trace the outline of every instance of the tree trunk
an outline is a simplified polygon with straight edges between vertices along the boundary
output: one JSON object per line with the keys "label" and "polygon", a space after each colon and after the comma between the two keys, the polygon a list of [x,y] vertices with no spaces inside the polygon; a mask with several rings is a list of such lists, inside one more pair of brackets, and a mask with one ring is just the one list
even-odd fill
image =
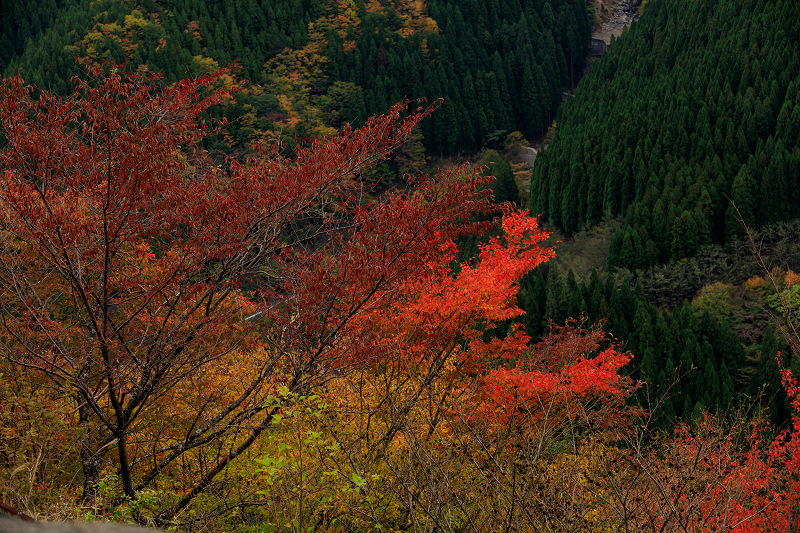
{"label": "tree trunk", "polygon": [[83,472],[83,492],[81,500],[84,505],[93,505],[96,499],[101,465],[101,455],[96,452],[94,445],[97,440],[92,438],[91,433],[90,423],[92,416],[91,408],[87,405],[83,398],[78,395],[77,400],[79,404],[79,425],[84,431],[80,441],[80,455]]}

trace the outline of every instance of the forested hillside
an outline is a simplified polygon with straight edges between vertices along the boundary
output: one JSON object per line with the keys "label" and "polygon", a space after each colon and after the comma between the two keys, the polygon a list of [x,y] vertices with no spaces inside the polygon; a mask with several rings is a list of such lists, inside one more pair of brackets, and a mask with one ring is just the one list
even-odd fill
{"label": "forested hillside", "polygon": [[[0,447],[0,522],[8,512],[24,519],[128,522],[168,530],[297,533],[563,531],[717,531],[753,533],[796,530],[800,487],[800,183],[800,6],[790,0],[649,0],[642,16],[601,58],[586,58],[591,26],[641,4],[576,0],[4,0],[0,4]],[[528,211],[519,207],[532,164]]]}
{"label": "forested hillside", "polygon": [[624,217],[624,223],[611,240],[607,265],[612,270],[618,266],[635,269],[692,256],[705,244],[720,243],[743,234],[731,199],[748,225],[756,227],[800,217],[800,43],[800,3],[788,1],[751,2],[742,0],[708,2],[668,0],[650,3],[639,21],[591,68],[575,94],[560,111],[555,139],[537,161],[531,185],[531,209],[569,234],[607,218]]}
{"label": "forested hillside", "polygon": [[26,80],[64,94],[70,86],[68,79],[79,71],[75,57],[146,65],[152,70],[163,73],[167,82],[208,72],[235,61],[236,102],[225,113],[233,123],[225,144],[240,145],[256,138],[312,139],[335,131],[346,121],[357,125],[404,98],[444,99],[441,110],[421,126],[425,146],[435,154],[471,153],[518,130],[530,138],[542,136],[561,100],[562,89],[575,83],[583,71],[591,25],[583,0],[552,3],[540,0],[439,0],[425,1],[251,0],[244,1],[148,0],[52,1],[32,11],[20,0],[4,3],[3,32],[0,41],[0,71],[9,76],[21,69]]}
{"label": "forested hillside", "polygon": [[[777,356],[781,353],[781,365],[797,370],[798,366],[774,321],[784,313],[771,283],[765,282],[762,268],[753,259],[749,242],[737,242],[734,246],[703,256],[697,263],[685,265],[694,275],[670,273],[673,277],[664,283],[663,271],[634,281],[629,277],[608,275],[604,279],[594,270],[586,280],[578,280],[572,270],[563,272],[553,265],[545,271],[540,269],[523,279],[520,290],[520,306],[527,312],[520,321],[534,338],[547,333],[554,324],[560,324],[572,317],[583,317],[591,323],[600,324],[632,352],[633,357],[625,372],[647,385],[635,398],[637,404],[651,408],[654,426],[671,429],[680,420],[697,420],[704,412],[721,413],[757,404],[765,407],[772,422],[778,425],[785,424],[790,414],[788,402],[782,387]],[[766,234],[765,242],[793,249],[791,260],[798,264],[798,226],[780,226],[786,238],[782,240]],[[714,277],[715,271],[703,269],[714,264],[709,255],[718,260],[721,256],[735,276],[723,282]],[[689,284],[680,288],[692,293],[680,302],[668,296],[674,282]],[[775,271],[775,276],[782,290],[796,282],[796,275]],[[792,306],[800,301],[795,294]]]}
{"label": "forested hillside", "polygon": [[762,398],[777,423],[789,416],[774,356],[778,349],[769,314],[783,315],[780,307],[765,301],[768,291],[757,281],[765,273],[742,229],[739,214],[755,234],[765,264],[775,268],[778,281],[800,268],[797,218],[800,214],[800,106],[800,7],[794,2],[679,2],[669,0],[649,3],[642,17],[590,68],[576,91],[560,110],[554,139],[536,160],[531,183],[530,208],[569,236],[604,221],[622,219],[607,248],[605,290],[597,274],[577,282],[573,272],[529,276],[520,290],[528,331],[544,331],[548,322],[581,315],[600,322],[636,354],[628,372],[647,383],[649,398],[640,397],[643,405],[656,405],[662,421],[696,418],[704,409],[725,410]]}

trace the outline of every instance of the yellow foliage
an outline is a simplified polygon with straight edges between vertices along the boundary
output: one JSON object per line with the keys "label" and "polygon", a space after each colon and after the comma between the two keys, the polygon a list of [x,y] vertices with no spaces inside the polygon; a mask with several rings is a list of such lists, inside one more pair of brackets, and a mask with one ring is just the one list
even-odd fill
{"label": "yellow foliage", "polygon": [[[322,49],[327,43],[324,34],[330,23],[325,18],[308,24],[309,42],[301,49],[295,50],[287,49],[267,63],[265,67],[270,73],[271,90],[276,94],[282,111],[288,116],[281,123],[288,128],[293,128],[302,120],[306,122],[308,130],[323,135],[333,133],[332,129],[324,125],[324,118],[322,114],[315,111],[309,94],[311,83],[323,76],[327,59],[322,53]],[[302,109],[304,116],[299,116]]]}
{"label": "yellow foliage", "polygon": [[720,282],[716,282],[712,284],[704,286],[691,304],[696,309],[709,312],[709,313],[720,318],[732,317],[734,307],[733,300],[733,296],[736,291],[736,287],[732,285]]}
{"label": "yellow foliage", "polygon": [[[115,42],[123,51],[128,59],[133,59],[135,50],[139,46],[135,43],[134,34],[140,37],[145,30],[156,30],[154,35],[158,35],[161,30],[158,14],[147,14],[135,9],[125,16],[122,27],[117,22],[103,23],[97,22],[89,33],[81,39],[80,46],[84,48],[88,57],[93,60],[98,61],[102,58],[108,58],[110,53],[106,49],[106,44],[109,40]],[[160,49],[167,45],[164,37],[159,37],[155,43],[156,49]],[[104,13],[100,13],[96,16],[97,20]]]}
{"label": "yellow foliage", "polygon": [[136,30],[144,28],[148,23],[142,16],[141,12],[135,10],[130,14],[125,16],[124,23],[126,29],[132,29]]}
{"label": "yellow foliage", "polygon": [[289,98],[286,94],[278,94],[277,98],[279,102],[281,110],[288,115],[292,115],[296,113]]}
{"label": "yellow foliage", "polygon": [[217,71],[219,68],[218,62],[213,59],[209,57],[205,57],[201,55],[197,55],[193,57],[193,61],[195,66],[200,73],[206,74],[210,74]]}

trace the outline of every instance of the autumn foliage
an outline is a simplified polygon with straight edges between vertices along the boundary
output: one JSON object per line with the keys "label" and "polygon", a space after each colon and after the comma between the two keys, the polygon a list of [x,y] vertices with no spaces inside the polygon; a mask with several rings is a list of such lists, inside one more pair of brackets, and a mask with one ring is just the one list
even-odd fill
{"label": "autumn foliage", "polygon": [[[11,371],[56,387],[75,407],[68,419],[82,430],[75,448],[83,470],[83,502],[92,503],[108,460],[114,465],[121,491],[115,505],[134,499],[190,453],[195,461],[182,477],[184,493],[159,511],[156,522],[169,521],[270,427],[275,410],[263,397],[281,383],[293,392],[325,378],[323,364],[353,359],[345,352],[347,325],[361,314],[389,304],[398,288],[439,259],[442,246],[465,229],[466,217],[486,205],[485,179],[469,168],[414,178],[409,187],[366,204],[358,174],[396,149],[431,109],[407,110],[402,103],[360,128],[299,149],[291,160],[266,145],[245,161],[212,162],[200,145],[210,129],[201,114],[227,96],[214,85],[219,73],[161,88],[155,77],[144,77],[108,64],[75,81],[75,92],[67,99],[24,85],[20,77],[3,81],[0,97],[2,135],[0,202],[3,206],[2,241],[3,356]],[[252,353],[236,376],[219,376],[217,365],[228,366],[234,349]],[[177,400],[190,390],[196,404],[184,413],[172,413],[167,402]],[[244,295],[242,282],[261,278],[256,290]]]}
{"label": "autumn foliage", "polygon": [[[82,504],[85,513],[165,526],[223,528],[256,523],[277,530],[495,530],[500,519],[516,530],[600,528],[614,521],[636,528],[749,531],[787,522],[786,505],[794,505],[797,426],[771,442],[757,425],[742,446],[711,424],[681,429],[661,463],[643,461],[657,453],[641,446],[634,420],[647,414],[625,403],[638,385],[620,372],[631,359],[604,331],[573,321],[556,326],[537,344],[510,321],[523,313],[515,301],[521,278],[554,256],[536,218],[503,205],[495,222],[470,223],[474,213],[489,214],[488,179],[470,165],[409,177],[405,185],[379,193],[367,189],[360,174],[398,149],[434,109],[405,101],[383,115],[285,155],[279,145],[257,145],[249,158],[214,161],[203,148],[205,136],[226,126],[205,120],[207,110],[228,98],[218,73],[164,87],[157,78],[108,65],[89,68],[66,99],[8,78],[0,86],[0,375],[0,471],[10,479],[0,495],[33,514],[46,515],[59,506]],[[456,265],[456,236],[494,228],[474,263]],[[704,482],[687,486],[687,472]]]}

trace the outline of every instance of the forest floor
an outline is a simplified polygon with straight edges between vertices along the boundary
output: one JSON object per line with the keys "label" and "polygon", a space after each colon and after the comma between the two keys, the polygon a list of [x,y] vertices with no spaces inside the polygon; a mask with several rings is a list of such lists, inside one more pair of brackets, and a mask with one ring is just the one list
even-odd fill
{"label": "forest floor", "polygon": [[512,165],[517,183],[520,190],[521,197],[523,201],[523,205],[527,205],[528,196],[530,191],[530,182],[531,172],[538,153],[536,148],[522,146],[517,153],[518,162],[517,160],[512,161]]}

